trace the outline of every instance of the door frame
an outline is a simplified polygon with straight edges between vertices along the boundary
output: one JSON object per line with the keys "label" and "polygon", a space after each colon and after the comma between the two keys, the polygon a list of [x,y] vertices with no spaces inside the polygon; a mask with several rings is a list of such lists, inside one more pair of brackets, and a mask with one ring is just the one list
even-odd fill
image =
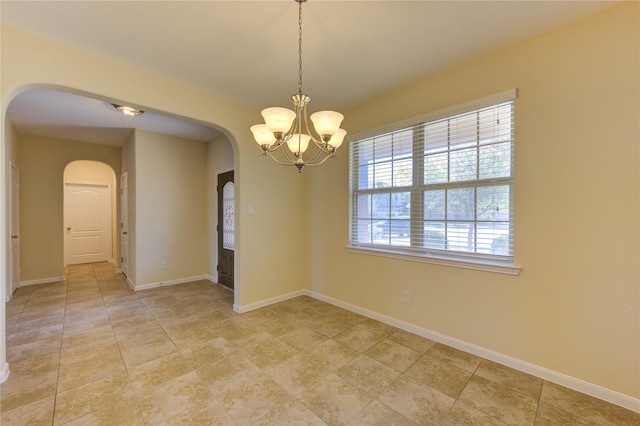
{"label": "door frame", "polygon": [[[13,292],[19,287],[20,281],[20,245],[19,206],[19,169],[15,163],[11,161],[9,162],[10,168],[9,203],[9,228],[11,241],[9,253],[9,279],[7,284],[6,303],[12,299]],[[17,245],[17,250],[14,250],[14,245]],[[17,277],[16,283],[13,279]]]}
{"label": "door frame", "polygon": [[[129,276],[128,265],[129,267],[129,220],[128,213],[129,209],[128,198],[128,172],[123,172],[120,178],[120,258],[121,256],[120,264],[120,268],[123,274],[127,277]],[[126,253],[123,248],[125,245],[122,241],[126,241]],[[126,263],[125,260],[125,253],[126,255]]]}
{"label": "door frame", "polygon": [[217,215],[216,227],[217,235],[217,282],[227,288],[233,291],[235,290],[235,243],[234,246],[232,260],[233,264],[231,270],[230,282],[224,283],[222,278],[221,280],[223,257],[223,250],[229,250],[223,248],[222,219],[223,216],[222,193],[223,188],[221,184],[221,177],[224,175],[228,176],[231,175],[231,179],[227,181],[234,183],[234,243],[235,241],[235,227],[237,224],[237,204],[235,201],[235,195],[237,191],[235,189],[235,173],[234,169],[217,171],[216,176],[216,193]]}

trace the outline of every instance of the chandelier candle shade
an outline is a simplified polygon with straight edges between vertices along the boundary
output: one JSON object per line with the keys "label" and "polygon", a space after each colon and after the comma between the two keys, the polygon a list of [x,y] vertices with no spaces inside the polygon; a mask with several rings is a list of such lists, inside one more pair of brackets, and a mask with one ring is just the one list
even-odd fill
{"label": "chandelier candle shade", "polygon": [[[250,128],[257,143],[261,146],[264,156],[268,156],[281,165],[295,165],[300,173],[305,166],[316,166],[322,164],[329,158],[335,158],[335,153],[342,143],[346,134],[346,130],[339,128],[344,116],[338,112],[330,111],[321,111],[311,114],[310,118],[317,137],[312,134],[307,116],[307,105],[310,101],[310,97],[302,93],[302,4],[308,0],[293,0],[299,4],[298,12],[299,18],[298,60],[299,72],[298,92],[291,97],[294,106],[294,110],[278,107],[265,108],[261,113],[266,123],[254,125]],[[311,144],[314,148],[314,153],[308,153],[307,157],[303,156]],[[279,150],[280,154],[276,155]]]}

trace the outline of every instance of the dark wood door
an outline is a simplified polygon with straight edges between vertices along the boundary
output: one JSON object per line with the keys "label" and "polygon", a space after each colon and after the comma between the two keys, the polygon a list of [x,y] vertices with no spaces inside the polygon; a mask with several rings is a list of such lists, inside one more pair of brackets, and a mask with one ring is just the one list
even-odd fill
{"label": "dark wood door", "polygon": [[233,290],[234,288],[234,261],[235,239],[235,201],[234,172],[230,171],[218,175],[218,223],[217,227],[218,235],[218,282],[223,285]]}

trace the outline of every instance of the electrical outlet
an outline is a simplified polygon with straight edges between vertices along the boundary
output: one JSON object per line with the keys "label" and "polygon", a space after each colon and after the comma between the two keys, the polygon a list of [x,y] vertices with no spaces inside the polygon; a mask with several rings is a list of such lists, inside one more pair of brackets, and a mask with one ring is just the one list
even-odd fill
{"label": "electrical outlet", "polygon": [[406,304],[411,304],[412,302],[412,293],[408,291],[404,291],[403,296],[403,302]]}
{"label": "electrical outlet", "polygon": [[162,261],[161,264],[161,268],[162,270],[166,270],[167,268],[167,263],[166,261]]}
{"label": "electrical outlet", "polygon": [[271,277],[271,282],[274,283],[277,281],[277,274],[274,272],[272,272]]}

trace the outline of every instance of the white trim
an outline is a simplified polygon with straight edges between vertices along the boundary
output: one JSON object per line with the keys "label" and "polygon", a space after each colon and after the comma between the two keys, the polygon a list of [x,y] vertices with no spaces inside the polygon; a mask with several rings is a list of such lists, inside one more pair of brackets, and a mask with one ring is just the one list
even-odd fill
{"label": "white trim", "polygon": [[110,262],[109,263],[113,264],[115,268],[115,273],[120,274],[122,273],[122,269],[120,268],[118,268],[118,266],[115,260],[116,259],[112,259],[108,261]]}
{"label": "white trim", "polygon": [[62,281],[66,278],[63,276],[58,276],[60,277],[55,277],[39,279],[34,280],[20,281],[20,287],[25,286],[56,282],[61,281]]}
{"label": "white trim", "polygon": [[431,255],[416,255],[378,248],[366,248],[362,247],[346,246],[345,250],[350,253],[378,256],[408,261],[418,262],[453,267],[505,274],[514,275],[516,276],[520,274],[522,268],[517,266],[493,263],[479,259],[476,262],[475,259],[463,260],[457,259],[443,255],[438,257]]}
{"label": "white trim", "polygon": [[592,384],[570,376],[486,349],[412,324],[351,304],[308,290],[304,294],[342,308],[385,323],[432,340],[481,357],[532,375],[622,407],[640,413],[640,400],[624,394]]}
{"label": "white trim", "polygon": [[270,305],[290,299],[296,297],[306,295],[310,295],[310,291],[306,290],[300,290],[289,293],[264,300],[246,305],[240,306],[234,303],[233,308],[235,312],[242,313]]}
{"label": "white trim", "polygon": [[218,284],[218,282],[217,275],[209,275],[208,274],[207,279],[213,283]]}
{"label": "white trim", "polygon": [[[20,207],[19,194],[20,183],[19,172],[19,168],[13,161],[9,161],[9,198],[8,215],[9,219],[8,223],[10,234],[13,236],[14,230],[14,222],[17,222],[17,226],[18,230],[17,234],[18,238],[17,242],[18,246],[18,252],[17,259],[14,259],[13,237],[9,243],[8,266],[9,273],[6,288],[7,293],[6,298],[6,302],[9,302],[12,298],[12,294],[18,288],[14,288],[14,267],[17,260],[17,274],[18,282],[15,284],[19,286],[20,271],[20,240],[19,211]],[[14,170],[16,175],[18,193],[16,197],[14,197]],[[18,213],[17,218],[14,217],[14,207]],[[18,205],[14,206],[14,201]]]}
{"label": "white trim", "polygon": [[143,290],[180,284],[186,283],[194,281],[209,279],[207,275],[197,275],[199,276],[188,277],[166,281],[157,282],[145,284],[137,285],[128,279],[129,284],[131,285],[134,291],[138,291]]}
{"label": "white trim", "polygon": [[5,363],[2,371],[0,374],[0,383],[4,383],[8,378],[10,374],[9,364],[7,363]]}
{"label": "white trim", "polygon": [[[68,181],[64,181],[65,186],[69,185],[78,186],[97,187],[110,188],[111,184],[109,183],[93,181],[80,181],[70,180]],[[81,161],[92,161],[90,160],[78,160]],[[106,163],[102,163],[105,164],[106,166]]]}
{"label": "white trim", "polygon": [[136,287],[135,283],[131,280],[129,276],[125,275],[126,280],[130,287],[133,291],[136,291]]}

